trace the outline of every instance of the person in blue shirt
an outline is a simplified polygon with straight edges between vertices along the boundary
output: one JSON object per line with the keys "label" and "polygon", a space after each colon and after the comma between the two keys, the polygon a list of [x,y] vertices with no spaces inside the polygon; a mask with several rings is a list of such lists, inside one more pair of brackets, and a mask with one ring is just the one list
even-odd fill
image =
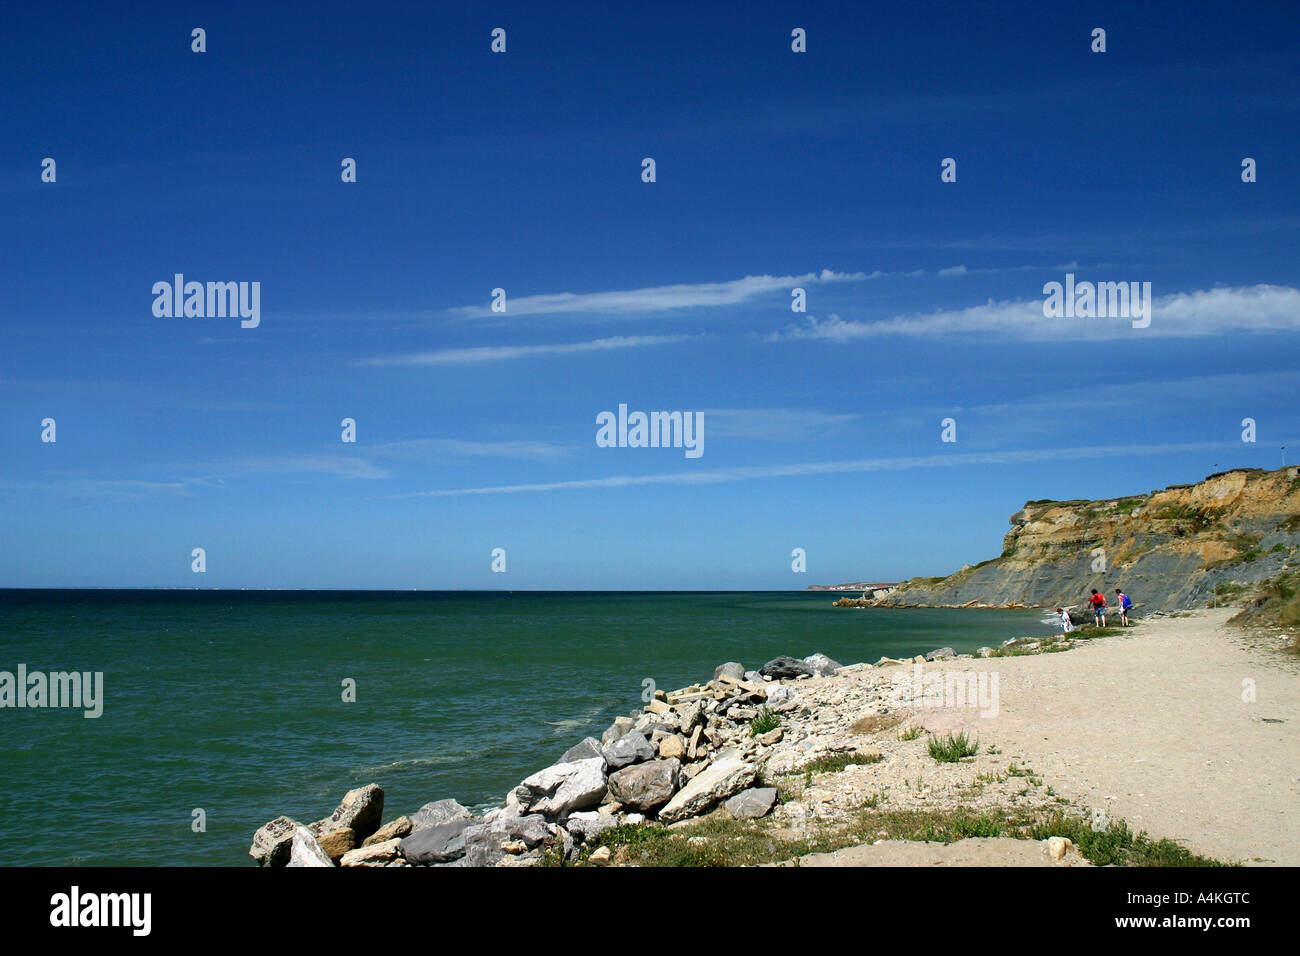
{"label": "person in blue shirt", "polygon": [[1116,589],[1117,600],[1119,607],[1119,617],[1121,626],[1130,626],[1128,614],[1133,605],[1129,596],[1120,589]]}

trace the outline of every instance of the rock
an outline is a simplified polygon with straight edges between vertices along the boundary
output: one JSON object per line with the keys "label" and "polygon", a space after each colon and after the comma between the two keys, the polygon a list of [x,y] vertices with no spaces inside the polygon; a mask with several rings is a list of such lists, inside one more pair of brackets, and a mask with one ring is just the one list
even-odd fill
{"label": "rock", "polygon": [[724,674],[731,676],[738,680],[745,680],[745,669],[742,664],[735,662],[727,662],[717,667],[713,674],[712,680],[717,681]]}
{"label": "rock", "polygon": [[286,867],[327,867],[331,868],[335,865],[308,829],[300,825],[295,828],[291,843],[290,856]]}
{"label": "rock", "polygon": [[1064,858],[1065,854],[1073,845],[1072,840],[1062,837],[1057,836],[1047,838],[1043,843],[1048,854],[1053,861],[1059,861]]}
{"label": "rock", "polygon": [[671,713],[671,707],[664,701],[657,698],[647,702],[645,710],[650,713],[661,716],[665,716]]}
{"label": "rock", "polygon": [[[655,733],[664,733],[671,730],[658,715],[646,713],[636,719],[633,732],[652,739]],[[614,743],[619,743],[622,738]]]}
{"label": "rock", "polygon": [[644,814],[638,813],[627,813],[623,822],[632,825],[639,825],[646,822],[646,818]]}
{"label": "rock", "polygon": [[466,808],[453,799],[445,799],[428,803],[422,807],[411,817],[412,833],[455,820],[472,819],[472,813]]}
{"label": "rock", "polygon": [[401,841],[397,839],[393,839],[369,846],[355,849],[343,855],[339,866],[346,867],[374,867],[383,866],[399,858],[400,852],[399,846]]}
{"label": "rock", "polygon": [[681,763],[676,759],[662,759],[625,767],[611,775],[608,782],[610,794],[624,806],[637,811],[648,811],[667,802],[677,789]]}
{"label": "rock", "polygon": [[781,656],[769,661],[759,670],[761,674],[774,680],[794,678],[800,675],[811,675],[813,671],[810,665],[802,661],[786,656]]}
{"label": "rock", "polygon": [[673,734],[663,737],[658,744],[658,755],[660,759],[673,759],[682,760],[686,757],[687,743],[685,738],[677,734]]}
{"label": "rock", "polygon": [[474,824],[470,818],[461,818],[415,831],[401,841],[400,850],[405,859],[416,865],[433,865],[451,862],[464,856],[466,851],[465,830]]}
{"label": "rock", "polygon": [[747,789],[725,801],[724,807],[734,819],[756,819],[765,816],[774,806],[777,796],[777,789],[768,787]]}
{"label": "rock", "polygon": [[809,666],[813,676],[830,676],[843,667],[839,663],[820,653],[815,653],[803,659],[803,663]]}
{"label": "rock", "polygon": [[292,844],[296,830],[301,825],[286,816],[281,816],[265,824],[255,832],[249,853],[260,866],[284,866],[289,862]]}
{"label": "rock", "polygon": [[993,652],[993,648],[986,646],[982,646],[976,650],[975,655],[980,658],[987,658],[991,656]]}
{"label": "rock", "polygon": [[587,861],[595,866],[607,866],[611,861],[611,852],[608,847],[602,846],[592,852]]}
{"label": "rock", "polygon": [[382,822],[384,791],[374,783],[352,790],[346,794],[338,807],[330,817],[312,824],[311,829],[317,837],[332,830],[349,827],[353,830],[358,841],[362,841],[376,831]]}
{"label": "rock", "polygon": [[655,754],[650,742],[643,733],[631,731],[604,748],[604,758],[610,770],[624,767],[633,763],[652,759]]}
{"label": "rock", "polygon": [[760,745],[767,746],[771,746],[779,742],[783,739],[784,731],[780,726],[771,730],[754,738]]}
{"label": "rock", "polygon": [[698,815],[707,810],[719,801],[735,794],[749,786],[756,778],[756,770],[754,766],[737,758],[729,757],[716,761],[693,778],[685,787],[675,794],[665,807],[659,812],[659,819],[667,824]]}
{"label": "rock", "polygon": [[764,676],[757,670],[751,670],[744,673],[743,678],[746,682],[760,684],[765,680]]}
{"label": "rock", "polygon": [[412,832],[413,826],[411,819],[406,816],[402,816],[381,827],[373,834],[363,841],[362,846],[368,846],[395,838],[404,838]]}
{"label": "rock", "polygon": [[795,700],[797,696],[793,688],[783,684],[774,684],[767,689],[767,700],[770,705],[778,705],[786,702]]}
{"label": "rock", "polygon": [[572,763],[580,760],[603,756],[601,742],[593,737],[586,737],[582,741],[565,752],[560,759],[559,763]]}
{"label": "rock", "polygon": [[[525,814],[540,813],[548,817],[560,817],[573,811],[593,809],[600,804],[606,794],[605,760],[598,758],[592,758],[569,763],[556,764],[528,777],[514,791]],[[642,737],[645,748],[649,751],[649,743]]]}
{"label": "rock", "polygon": [[612,743],[620,737],[632,730],[634,726],[633,718],[620,716],[614,722],[602,735],[601,740],[602,745],[607,746]]}
{"label": "rock", "polygon": [[556,841],[556,835],[547,824],[545,818],[538,814],[519,817],[499,818],[489,823],[468,826],[464,832],[466,850],[464,866],[494,866],[504,861],[508,854],[501,848],[503,844],[522,841],[530,850]]}
{"label": "rock", "polygon": [[348,852],[356,848],[355,832],[349,827],[343,827],[321,834],[318,838],[319,843],[330,859],[337,862]]}
{"label": "rock", "polygon": [[953,648],[945,646],[931,651],[924,655],[926,661],[932,661],[956,657],[956,653]]}
{"label": "rock", "polygon": [[570,815],[565,824],[566,829],[578,841],[584,843],[590,842],[607,830],[617,826],[617,820],[612,815],[591,811],[581,811]]}
{"label": "rock", "polygon": [[698,701],[692,701],[682,706],[679,712],[679,730],[684,735],[690,734],[698,726],[702,725],[704,721],[704,711],[703,704]]}

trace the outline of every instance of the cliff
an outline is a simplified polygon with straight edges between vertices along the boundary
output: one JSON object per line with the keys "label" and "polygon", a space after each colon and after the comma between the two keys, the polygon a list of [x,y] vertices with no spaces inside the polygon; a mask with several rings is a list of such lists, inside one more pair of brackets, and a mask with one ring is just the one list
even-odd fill
{"label": "cliff", "polygon": [[1213,600],[1237,597],[1289,572],[1296,563],[1300,537],[1300,467],[1277,470],[1237,469],[1213,475],[1200,482],[1132,496],[1092,501],[1032,501],[1011,517],[1001,556],[941,578],[913,578],[876,602],[880,606],[1030,605],[1051,607],[1082,603],[1093,587],[1106,593],[1112,604],[1115,587],[1122,587],[1144,611],[1201,607]]}

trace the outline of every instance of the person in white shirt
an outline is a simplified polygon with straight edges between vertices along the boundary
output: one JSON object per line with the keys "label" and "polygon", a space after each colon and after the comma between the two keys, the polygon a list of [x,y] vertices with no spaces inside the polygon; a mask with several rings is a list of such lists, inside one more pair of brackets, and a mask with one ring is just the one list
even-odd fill
{"label": "person in white shirt", "polygon": [[1072,621],[1068,612],[1062,608],[1058,607],[1056,610],[1060,617],[1061,623],[1063,627],[1063,633],[1070,633],[1073,629]]}

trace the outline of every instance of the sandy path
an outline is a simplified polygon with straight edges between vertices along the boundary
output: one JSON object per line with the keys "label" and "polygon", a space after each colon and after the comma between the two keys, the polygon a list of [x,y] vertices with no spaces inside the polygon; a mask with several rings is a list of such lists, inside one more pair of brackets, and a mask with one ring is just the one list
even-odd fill
{"label": "sandy path", "polygon": [[[999,684],[999,711],[996,717],[978,717],[970,711],[924,710],[923,725],[941,731],[960,724],[1041,775],[1057,792],[1076,803],[1126,820],[1133,830],[1176,839],[1198,853],[1249,864],[1300,865],[1300,664],[1277,653],[1250,646],[1240,630],[1226,626],[1230,610],[1205,610],[1191,616],[1148,620],[1130,635],[1101,639],[1060,654],[946,662],[943,669],[996,671]],[[1253,680],[1255,702],[1243,701],[1243,685]]]}
{"label": "sandy path", "polygon": [[773,865],[781,867],[906,866],[1022,866],[1033,867],[1092,866],[1087,860],[1081,858],[1076,851],[1070,851],[1061,861],[1053,861],[1040,842],[1008,838],[988,838],[972,837],[948,844],[900,840],[892,840],[851,847],[827,853],[805,855],[797,860]]}

